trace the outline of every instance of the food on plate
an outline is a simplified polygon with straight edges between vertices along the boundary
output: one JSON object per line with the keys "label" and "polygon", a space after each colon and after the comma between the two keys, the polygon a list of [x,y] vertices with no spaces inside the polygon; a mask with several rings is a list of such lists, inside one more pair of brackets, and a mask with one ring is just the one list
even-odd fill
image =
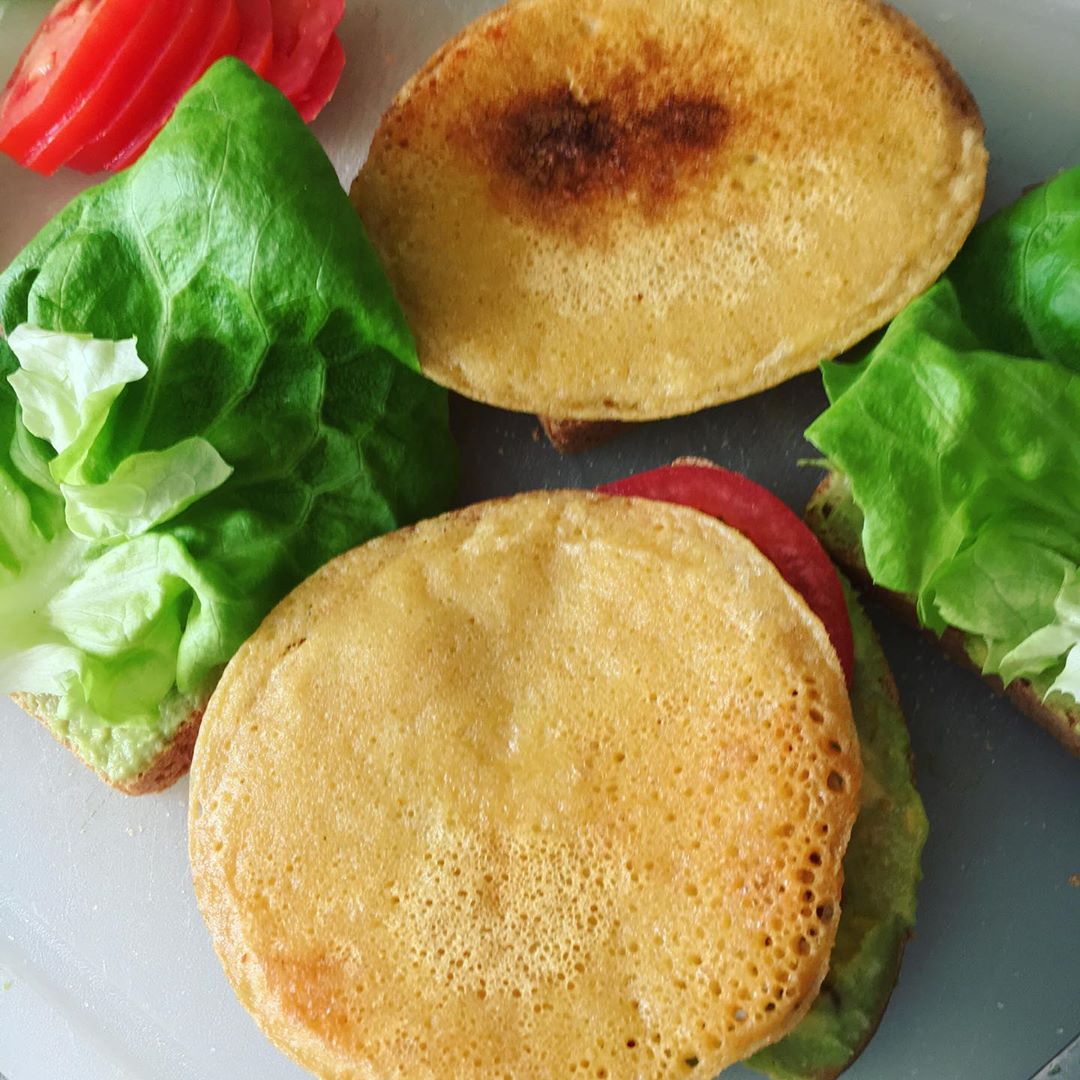
{"label": "food on plate", "polygon": [[136,0],[60,0],[47,15],[19,61],[0,100],[0,150],[28,168],[48,176],[65,164],[85,172],[115,171],[134,162],[164,124],[183,95],[219,57],[235,55],[283,91],[307,122],[315,118],[334,92],[344,64],[344,51],[334,31],[343,14],[343,0],[196,0],[180,6]]}
{"label": "food on plate", "polygon": [[403,88],[383,119],[352,194],[417,337],[421,367],[438,382],[488,404],[578,421],[638,421],[687,413],[771,387],[842,351],[885,322],[940,275],[975,222],[983,194],[986,160],[978,109],[949,63],[911,21],[871,0],[613,0],[522,0],[485,15],[442,48]]}
{"label": "food on plate", "polygon": [[360,541],[446,507],[454,491],[455,452],[448,428],[445,392],[420,376],[412,339],[373,251],[320,146],[284,99],[237,60],[225,59],[191,90],[145,156],[131,170],[81,194],[38,234],[0,279],[0,456],[0,685],[114,786],[135,794],[165,786],[186,770],[201,711],[226,661],[276,602],[316,567]]}
{"label": "food on plate", "polygon": [[[884,1008],[911,920],[926,820],[909,773],[906,732],[888,670],[865,617],[853,605],[856,661],[850,699],[838,655],[810,603],[831,592],[812,573],[808,603],[738,531],[693,507],[604,493],[534,492],[470,507],[372,541],[332,561],[281,602],[230,663],[207,710],[193,762],[189,834],[195,893],[232,986],[271,1040],[318,1076],[476,1075],[624,1077],[696,1070],[706,1077],[758,1050],[751,1064],[777,1078],[834,1075],[860,1050]],[[683,464],[638,479],[636,489],[722,504],[728,494],[758,536],[772,533],[776,509],[722,472]],[[808,539],[781,546],[788,569],[805,564]]]}
{"label": "food on plate", "polygon": [[562,453],[579,453],[603,444],[620,434],[627,425],[619,421],[588,421],[568,419],[559,419],[541,415],[539,418],[542,430],[552,445]]}
{"label": "food on plate", "polygon": [[1080,167],[1064,173],[978,227],[945,278],[898,316],[876,348],[859,364],[828,364],[823,371],[831,406],[806,432],[832,470],[808,508],[811,522],[832,555],[856,576],[886,591],[956,656],[975,666],[1064,744],[1080,754],[1080,394]]}

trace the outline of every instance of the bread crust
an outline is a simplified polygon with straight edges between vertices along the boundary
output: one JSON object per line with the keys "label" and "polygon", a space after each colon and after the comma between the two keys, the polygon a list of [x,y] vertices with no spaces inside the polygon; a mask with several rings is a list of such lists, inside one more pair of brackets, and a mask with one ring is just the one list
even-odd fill
{"label": "bread crust", "polygon": [[[859,536],[848,536],[840,540],[834,533],[814,528],[833,558],[862,590],[872,594],[909,625],[922,631],[924,636],[937,643],[954,662],[981,675],[996,693],[1007,698],[1025,715],[1054,737],[1074,755],[1080,756],[1080,705],[1058,707],[1046,704],[1028,679],[1017,679],[1006,686],[998,676],[983,674],[967,653],[964,633],[950,626],[941,636],[922,626],[918,619],[916,608],[910,597],[878,586],[872,581],[866,567]],[[816,488],[807,506],[806,517],[813,528],[816,520],[827,521],[837,500],[837,474],[829,474]]]}
{"label": "bread crust", "polygon": [[589,421],[568,419],[561,420],[546,416],[538,416],[541,426],[553,447],[561,454],[575,454],[597,447],[619,436],[631,425],[620,421]]}
{"label": "bread crust", "polygon": [[57,733],[47,717],[33,703],[27,694],[11,694],[12,699],[22,710],[42,724],[51,735],[109,786],[124,794],[133,796],[158,793],[170,787],[189,771],[195,745],[205,708],[205,702],[191,711],[177,729],[172,738],[146,768],[132,778],[121,780],[111,778],[88,762],[70,741]]}

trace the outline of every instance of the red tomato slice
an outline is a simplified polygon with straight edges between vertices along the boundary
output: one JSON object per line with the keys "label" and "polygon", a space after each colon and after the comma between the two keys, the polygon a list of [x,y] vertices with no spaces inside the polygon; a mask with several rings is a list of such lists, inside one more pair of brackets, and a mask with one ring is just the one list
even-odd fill
{"label": "red tomato slice", "polygon": [[333,32],[342,18],[345,0],[271,0],[273,16],[273,57],[267,78],[292,101],[300,96],[311,82]]}
{"label": "red tomato slice", "polygon": [[101,67],[99,78],[79,102],[73,102],[66,116],[46,132],[26,156],[24,164],[43,175],[51,175],[64,164],[90,139],[100,131],[104,118],[114,116],[143,82],[164,49],[172,19],[167,6],[148,4],[124,40],[117,44],[113,53]]}
{"label": "red tomato slice", "polygon": [[98,81],[101,74],[101,59],[112,55],[126,38],[142,13],[145,0],[66,0],[56,6],[45,19],[21,58],[7,85],[0,107],[0,149],[21,163],[48,131],[72,115]]}
{"label": "red tomato slice", "polygon": [[338,37],[333,34],[308,86],[300,96],[291,101],[304,121],[309,123],[318,115],[331,98],[338,84],[346,59],[343,47]]}
{"label": "red tomato slice", "polygon": [[182,6],[179,16],[174,18],[156,63],[147,73],[142,85],[132,92],[129,99],[114,115],[95,138],[89,142],[69,161],[69,165],[84,172],[100,171],[143,130],[164,107],[164,103],[182,79],[193,70],[193,58],[198,55],[206,37],[212,16],[213,0],[193,0]]}
{"label": "red tomato slice", "polygon": [[212,14],[202,45],[185,65],[181,60],[179,78],[169,86],[165,95],[155,103],[147,95],[146,106],[140,117],[143,121],[136,133],[116,155],[104,165],[110,171],[122,169],[139,157],[149,143],[171,116],[176,105],[184,94],[217,59],[234,52],[238,42],[241,30],[239,15],[233,0],[214,0],[209,6]]}
{"label": "red tomato slice", "polygon": [[784,503],[766,489],[743,476],[718,467],[677,464],[629,477],[597,489],[604,493],[655,499],[694,507],[739,530],[772,561],[786,581],[801,594],[824,625],[836,651],[849,686],[854,666],[854,646],[849,617],[837,571],[812,531]]}
{"label": "red tomato slice", "polygon": [[241,36],[235,55],[246,63],[259,75],[265,76],[269,68],[273,53],[273,20],[270,0],[235,0],[241,22]]}

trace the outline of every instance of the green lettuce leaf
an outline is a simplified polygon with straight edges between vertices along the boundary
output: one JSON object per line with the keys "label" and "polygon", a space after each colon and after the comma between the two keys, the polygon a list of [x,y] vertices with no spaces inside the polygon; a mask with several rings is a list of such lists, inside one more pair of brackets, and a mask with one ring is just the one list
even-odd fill
{"label": "green lettuce leaf", "polygon": [[226,481],[232,470],[207,440],[193,436],[166,450],[135,454],[120,463],[107,482],[92,485],[60,484],[65,499],[67,524],[73,533],[86,539],[103,541],[140,534],[168,520]]}
{"label": "green lettuce leaf", "polygon": [[456,483],[456,453],[448,429],[446,393],[421,377],[411,336],[371,246],[320,146],[282,96],[237,61],[224,59],[188,95],[138,164],[77,198],[44,228],[0,278],[0,319],[10,338],[0,342],[0,690],[35,695],[56,730],[109,779],[127,780],[146,767],[191,708],[204,699],[224,664],[278,599],[325,561],[368,538],[447,508]]}
{"label": "green lettuce leaf", "polygon": [[956,288],[967,325],[979,340],[998,351],[1021,357],[1037,357],[1056,362],[1080,374],[1080,168],[1074,168],[1028,193],[1014,205],[985,222],[973,234],[947,275]]}
{"label": "green lettuce leaf", "polygon": [[880,343],[857,365],[826,364],[825,384],[832,406],[807,430],[807,437],[849,481],[864,520],[862,538],[868,570],[877,584],[914,597],[921,622],[938,633],[952,625],[980,640],[984,670],[1006,680],[1051,676],[1051,688],[1076,697],[1080,633],[1074,600],[1080,543],[1080,168],[1061,176],[977,228],[946,277],[896,317]]}
{"label": "green lettuce leaf", "polygon": [[1018,677],[1016,673],[1036,669],[1044,669],[1055,665],[1060,656],[1068,654],[1063,669],[1051,686],[1049,692],[1061,692],[1080,702],[1080,649],[1075,646],[1080,637],[1080,573],[1073,567],[1066,570],[1066,579],[1053,605],[1054,615],[1052,621],[1038,629],[1001,659],[999,667],[1006,682]]}
{"label": "green lettuce leaf", "polygon": [[17,355],[21,368],[8,377],[22,407],[22,423],[29,433],[51,443],[58,455],[49,465],[54,479],[65,477],[76,482],[81,479],[81,468],[86,452],[102,429],[111,406],[126,385],[144,377],[148,370],[138,357],[135,339],[119,342],[94,340],[90,335],[57,333],[28,325],[17,325],[8,337],[10,348]]}

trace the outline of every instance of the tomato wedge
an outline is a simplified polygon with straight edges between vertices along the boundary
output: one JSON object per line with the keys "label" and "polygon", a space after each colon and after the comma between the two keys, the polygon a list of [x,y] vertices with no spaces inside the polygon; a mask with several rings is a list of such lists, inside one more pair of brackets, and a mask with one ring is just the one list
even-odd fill
{"label": "tomato wedge", "polygon": [[235,55],[288,96],[305,121],[315,118],[333,94],[345,62],[344,50],[334,31],[344,14],[344,0],[192,0],[176,5],[138,0],[61,0],[46,18],[21,59],[0,100],[0,151],[46,175],[65,164],[85,172],[122,168],[138,157],[170,116],[180,98],[211,64],[224,55]]}
{"label": "tomato wedge", "polygon": [[597,489],[604,493],[647,498],[695,507],[740,531],[772,561],[784,579],[801,594],[827,630],[849,685],[854,667],[854,645],[849,617],[837,571],[812,531],[775,495],[742,475],[711,465],[676,464],[629,477]]}
{"label": "tomato wedge", "polygon": [[88,95],[100,78],[102,57],[111,56],[143,14],[144,0],[69,0],[56,6],[43,22],[19,62],[7,85],[0,107],[0,150],[22,163],[48,132],[71,116]]}
{"label": "tomato wedge", "polygon": [[209,5],[212,15],[201,46],[185,65],[182,61],[180,78],[168,86],[165,96],[154,103],[148,95],[142,116],[143,122],[121,150],[105,164],[106,169],[113,170],[124,168],[138,157],[169,118],[181,97],[216,60],[233,52],[238,42],[241,29],[239,15],[233,0],[215,0]]}
{"label": "tomato wedge", "polygon": [[292,103],[303,120],[308,123],[317,116],[333,95],[343,70],[346,59],[344,49],[338,37],[333,34],[308,86]]}
{"label": "tomato wedge", "polygon": [[79,102],[73,102],[65,117],[42,135],[23,162],[28,167],[44,175],[51,175],[71,158],[90,139],[100,130],[104,118],[113,116],[147,77],[164,48],[172,18],[167,8],[161,5],[148,4],[137,22],[101,67],[99,78]]}
{"label": "tomato wedge", "polygon": [[344,13],[344,0],[271,0],[273,19],[273,57],[267,78],[291,100],[297,99],[311,82],[332,35]]}
{"label": "tomato wedge", "polygon": [[84,172],[95,172],[104,168],[150,121],[174,88],[192,67],[192,59],[199,51],[212,17],[212,0],[193,0],[183,6],[180,14],[174,17],[155,64],[147,73],[142,84],[132,92],[126,104],[117,111],[96,137],[91,140],[69,161],[69,165]]}
{"label": "tomato wedge", "polygon": [[246,63],[260,76],[266,75],[271,62],[273,51],[273,20],[270,0],[235,0],[241,23],[241,36],[234,55]]}

